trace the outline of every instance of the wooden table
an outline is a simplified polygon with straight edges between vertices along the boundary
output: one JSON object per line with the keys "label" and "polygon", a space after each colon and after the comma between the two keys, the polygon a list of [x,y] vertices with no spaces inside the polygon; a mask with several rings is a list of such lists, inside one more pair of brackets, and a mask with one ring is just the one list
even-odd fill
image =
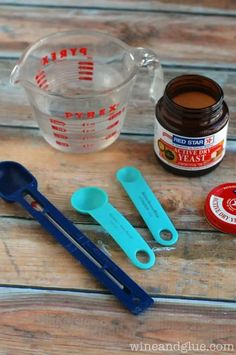
{"label": "wooden table", "polygon": [[[118,264],[156,300],[154,306],[140,316],[133,316],[48,234],[18,206],[0,201],[0,355],[51,354],[132,354],[131,344],[137,344],[140,354],[146,354],[148,349],[160,354],[182,354],[179,345],[189,343],[189,354],[199,354],[198,348],[202,344],[209,348],[213,343],[220,354],[236,354],[236,320],[235,303],[236,295],[235,278],[236,266],[235,257],[236,237],[217,232],[206,222],[203,209],[205,198],[210,189],[221,183],[235,181],[236,147],[236,3],[229,0],[218,1],[206,0],[192,1],[183,0],[181,6],[178,1],[89,0],[85,2],[73,0],[20,0],[16,1],[0,0],[0,160],[15,160],[25,165],[37,177],[41,191],[70,219],[98,245],[105,245],[113,260]],[[153,131],[154,107],[143,93],[141,83],[135,87],[135,97],[129,107],[125,124],[120,138],[106,150],[88,155],[65,154],[51,148],[40,135],[23,90],[9,85],[9,75],[21,52],[40,37],[61,30],[68,30],[77,28],[100,30],[110,33],[132,46],[144,46],[156,51],[164,67],[166,81],[181,73],[198,73],[209,76],[222,85],[231,114],[226,157],[221,165],[212,173],[200,178],[184,178],[167,173],[157,162],[153,152]],[[90,217],[77,214],[70,206],[70,196],[75,189],[88,185],[100,186],[108,192],[111,201],[134,225],[156,251],[156,265],[151,270],[142,271],[134,267],[119,248]],[[115,179],[115,172],[124,165],[133,165],[140,168],[179,231],[180,238],[176,246],[169,248],[160,247],[155,243],[140,217]],[[203,355],[217,352],[202,350]]]}

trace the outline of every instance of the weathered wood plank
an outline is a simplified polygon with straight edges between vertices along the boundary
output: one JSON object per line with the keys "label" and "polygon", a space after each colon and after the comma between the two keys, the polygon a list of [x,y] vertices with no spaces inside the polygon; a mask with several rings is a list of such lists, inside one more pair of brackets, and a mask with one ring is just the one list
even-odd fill
{"label": "weathered wood plank", "polygon": [[[110,197],[111,202],[119,209],[124,212],[134,225],[142,226],[143,222],[131,204],[125,193],[115,181],[115,172],[123,166],[133,165],[141,169],[147,180],[178,228],[191,229],[211,229],[206,222],[203,211],[205,198],[210,189],[221,183],[235,180],[236,150],[235,141],[229,141],[226,156],[220,167],[210,174],[200,178],[191,179],[183,177],[178,177],[166,172],[158,163],[153,152],[153,138],[138,136],[130,137],[123,136],[111,146],[103,151],[90,154],[65,154],[50,147],[39,134],[37,130],[28,130],[5,128],[1,128],[0,135],[1,146],[0,155],[0,160],[16,160],[27,166],[37,177],[41,191],[72,219],[78,221],[91,221],[90,217],[79,215],[73,211],[70,205],[70,195],[81,186],[99,186],[106,189]],[[0,200],[0,215],[19,216],[26,216],[24,212],[14,205],[9,205]],[[45,180],[45,169],[47,173]]]}
{"label": "weathered wood plank", "polygon": [[[152,295],[165,295],[208,298],[215,299],[236,300],[236,289],[234,281],[236,271],[235,252],[235,237],[223,235],[219,233],[199,232],[186,232],[180,231],[180,237],[178,243],[170,248],[160,247],[153,239],[147,230],[139,229],[140,234],[146,239],[150,246],[156,250],[156,264],[151,270],[140,270],[133,266],[115,242],[97,226],[77,225],[86,235],[100,247],[107,252],[114,262],[121,266],[127,273]],[[86,290],[105,290],[102,286],[70,255],[46,232],[34,221],[0,218],[0,279],[2,285],[24,285],[42,287],[50,287]]]}
{"label": "weathered wood plank", "polygon": [[120,1],[112,0],[87,0],[85,5],[83,1],[73,0],[57,0],[56,2],[52,0],[14,0],[14,2],[10,0],[0,0],[0,4],[4,4],[6,5],[14,3],[15,5],[25,5],[50,6],[57,7],[61,6],[70,7],[77,7],[96,8],[107,9],[105,8],[121,10],[127,9],[134,10],[161,11],[178,11],[194,13],[204,12],[205,13],[234,14],[236,14],[236,5],[234,0],[199,0],[196,5],[196,1],[190,0],[181,0],[181,4],[178,0],[171,0],[167,2],[164,0],[118,0]]}
{"label": "weathered wood plank", "polygon": [[[37,127],[37,123],[33,119],[31,110],[24,91],[19,87],[13,87],[9,82],[10,73],[15,64],[15,60],[0,60],[0,125],[22,127]],[[148,93],[149,81],[147,73],[144,70],[139,76],[133,94],[133,98],[130,103],[123,130],[124,133],[132,133],[153,134],[154,111],[155,113],[154,104],[147,99]],[[217,81],[222,87],[225,93],[225,98],[230,110],[231,119],[229,129],[229,138],[236,138],[236,72],[227,71],[227,70],[222,71],[201,69],[169,68],[164,68],[166,82],[179,75],[187,73],[196,73],[208,76]]]}
{"label": "weathered wood plank", "polygon": [[235,60],[236,54],[235,40],[236,22],[234,17],[189,15],[169,13],[154,13],[148,12],[85,10],[49,8],[15,7],[1,6],[0,21],[2,30],[0,38],[0,56],[18,56],[26,46],[40,37],[53,32],[78,28],[98,30],[104,31],[119,38],[132,46],[145,46],[156,50],[162,61],[175,64],[194,63],[201,65],[210,65],[227,66],[236,68]]}
{"label": "weathered wood plank", "polygon": [[[133,353],[130,344],[137,344],[139,354],[146,354],[148,346],[155,348],[155,353],[170,355],[174,353],[179,354],[188,349],[188,353],[194,355],[199,354],[199,344],[204,344],[206,349],[218,349],[221,355],[234,353],[236,346],[235,336],[236,328],[236,314],[234,305],[216,305],[210,306],[205,303],[177,302],[168,302],[157,298],[155,305],[145,313],[137,317],[127,313],[111,296],[103,296],[95,294],[89,294],[11,289],[0,289],[0,318],[1,350],[3,354],[29,355],[33,353],[42,354],[97,354],[120,354],[124,355]],[[213,354],[213,352],[205,350],[205,353]]]}

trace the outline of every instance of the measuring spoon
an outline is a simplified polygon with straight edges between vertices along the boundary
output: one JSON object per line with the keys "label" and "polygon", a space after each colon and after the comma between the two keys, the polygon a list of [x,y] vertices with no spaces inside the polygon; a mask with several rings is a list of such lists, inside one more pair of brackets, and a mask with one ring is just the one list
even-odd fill
{"label": "measuring spoon", "polygon": [[[88,269],[93,275],[119,299],[122,304],[126,307],[134,314],[138,314],[146,309],[153,303],[153,299],[112,261],[58,210],[37,190],[37,180],[28,170],[18,163],[10,161],[0,162],[0,197],[9,202],[17,202],[24,208],[51,234],[55,237],[58,242]],[[29,203],[28,198],[33,199],[33,203]]]}
{"label": "measuring spoon", "polygon": [[[156,197],[147,183],[143,176],[139,170],[133,167],[124,167],[117,171],[116,176],[117,178],[137,209],[147,225],[155,240],[160,244],[164,246],[168,246],[172,245],[176,243],[178,239],[178,233],[165,211]],[[167,240],[162,238],[162,234],[166,234],[164,233],[170,234],[171,238]]]}
{"label": "measuring spoon", "polygon": [[[92,216],[113,238],[129,258],[134,265],[142,269],[147,269],[153,266],[155,262],[155,255],[152,249],[148,245],[137,231],[133,227],[122,214],[117,211],[108,201],[108,196],[104,190],[96,187],[85,187],[78,190],[72,195],[71,202],[72,206],[79,212],[84,214],[88,214]],[[149,260],[146,263],[141,261],[137,258],[137,254],[143,252],[147,254]]]}

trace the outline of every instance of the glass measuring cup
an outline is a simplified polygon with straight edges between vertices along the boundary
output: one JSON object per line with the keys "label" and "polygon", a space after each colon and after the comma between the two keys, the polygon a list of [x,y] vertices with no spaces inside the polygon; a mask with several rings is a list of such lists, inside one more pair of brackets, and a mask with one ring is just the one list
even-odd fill
{"label": "glass measuring cup", "polygon": [[149,49],[139,48],[132,48],[119,40],[103,33],[76,30],[53,34],[41,39],[26,49],[19,61],[12,71],[10,80],[12,84],[21,84],[25,90],[34,113],[35,118],[45,140],[55,148],[66,152],[89,152],[102,149],[110,145],[118,138],[123,124],[132,88],[139,68],[146,67],[151,77],[150,96],[155,102],[162,95],[163,87],[163,75],[160,63],[155,53]]}

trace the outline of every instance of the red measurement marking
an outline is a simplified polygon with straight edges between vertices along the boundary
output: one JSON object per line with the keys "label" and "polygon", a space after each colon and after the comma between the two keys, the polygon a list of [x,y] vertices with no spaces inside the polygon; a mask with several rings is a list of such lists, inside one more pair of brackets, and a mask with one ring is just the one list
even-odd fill
{"label": "red measurement marking", "polygon": [[52,123],[60,125],[65,126],[65,122],[54,119],[51,118],[50,121]]}
{"label": "red measurement marking", "polygon": [[82,133],[91,133],[95,132],[95,129],[86,129],[82,130]]}
{"label": "red measurement marking", "polygon": [[60,58],[64,58],[67,57],[67,49],[62,49],[60,52]]}
{"label": "red measurement marking", "polygon": [[105,137],[106,140],[114,136],[117,132],[118,131],[114,131],[114,132]]}
{"label": "red measurement marking", "polygon": [[39,86],[41,89],[45,84],[49,85],[47,83],[47,79],[46,79],[40,83]]}
{"label": "red measurement marking", "polygon": [[88,66],[94,66],[94,63],[92,62],[87,62],[89,61],[85,62],[87,61],[82,61],[78,62],[79,66],[87,65]]}
{"label": "red measurement marking", "polygon": [[85,140],[89,140],[96,139],[96,137],[92,136],[84,136],[80,139]]}
{"label": "red measurement marking", "polygon": [[95,116],[95,112],[93,111],[91,112],[87,112],[87,118],[89,119],[93,119]]}
{"label": "red measurement marking", "polygon": [[116,110],[118,107],[119,103],[117,104],[110,105],[109,110],[110,113],[113,113],[115,110],[116,112]]}
{"label": "red measurement marking", "polygon": [[95,123],[93,122],[85,122],[87,123],[83,123],[82,126],[85,127],[92,127],[90,126],[94,127],[95,125]]}
{"label": "red measurement marking", "polygon": [[49,60],[48,56],[46,56],[42,58],[41,61],[42,65],[48,65],[49,64]]}
{"label": "red measurement marking", "polygon": [[84,144],[83,143],[82,148],[91,148],[95,145],[93,144]]}
{"label": "red measurement marking", "polygon": [[73,113],[71,112],[64,112],[65,117],[66,119],[70,119],[73,118]]}
{"label": "red measurement marking", "polygon": [[83,112],[76,112],[75,115],[77,119],[82,119],[84,115]]}
{"label": "red measurement marking", "polygon": [[43,88],[41,89],[47,90],[49,86],[47,80],[45,72],[43,70],[39,72],[35,77],[35,79],[37,83],[39,88]]}
{"label": "red measurement marking", "polygon": [[44,69],[40,69],[36,75],[35,79],[36,77],[36,79],[42,75],[42,74],[46,74],[45,73]]}
{"label": "red measurement marking", "polygon": [[124,107],[119,111],[117,112],[110,116],[109,116],[108,120],[112,120],[117,117],[122,113],[125,111],[125,107]]}
{"label": "red measurement marking", "polygon": [[56,141],[57,144],[61,146],[69,147],[69,144],[65,142]]}
{"label": "red measurement marking", "polygon": [[93,80],[93,77],[85,77],[81,76],[80,78],[79,76],[79,80],[84,80],[89,81]]}
{"label": "red measurement marking", "polygon": [[51,59],[52,61],[56,61],[57,57],[57,53],[55,52],[51,52]]}
{"label": "red measurement marking", "polygon": [[78,78],[79,80],[92,81],[93,79],[93,75],[94,65],[93,61],[79,61],[78,64],[78,72],[79,76]]}
{"label": "red measurement marking", "polygon": [[101,108],[99,111],[99,115],[102,116],[106,114],[106,109],[105,108]]}
{"label": "red measurement marking", "polygon": [[40,77],[40,78],[36,80],[37,82],[37,84],[39,84],[43,81],[41,80],[44,80],[46,77],[45,73],[44,75]]}
{"label": "red measurement marking", "polygon": [[82,70],[93,70],[93,67],[89,66],[79,66],[79,68],[77,69]]}
{"label": "red measurement marking", "polygon": [[79,74],[82,75],[93,75],[93,72],[87,71],[79,71]]}
{"label": "red measurement marking", "polygon": [[112,120],[117,117],[121,114],[121,110],[116,113],[110,116],[109,116],[108,120]]}
{"label": "red measurement marking", "polygon": [[58,131],[62,132],[66,132],[67,130],[65,128],[59,127],[52,125],[51,124],[52,129]]}
{"label": "red measurement marking", "polygon": [[105,129],[110,129],[118,125],[119,121],[118,119],[117,121],[112,124]]}
{"label": "red measurement marking", "polygon": [[58,138],[67,139],[69,138],[65,135],[53,132],[54,136]]}
{"label": "red measurement marking", "polygon": [[79,66],[79,68],[77,69],[82,70],[93,70],[93,67],[89,66]]}
{"label": "red measurement marking", "polygon": [[35,80],[38,81],[39,81],[46,76],[45,72],[43,71],[40,72],[35,76]]}

